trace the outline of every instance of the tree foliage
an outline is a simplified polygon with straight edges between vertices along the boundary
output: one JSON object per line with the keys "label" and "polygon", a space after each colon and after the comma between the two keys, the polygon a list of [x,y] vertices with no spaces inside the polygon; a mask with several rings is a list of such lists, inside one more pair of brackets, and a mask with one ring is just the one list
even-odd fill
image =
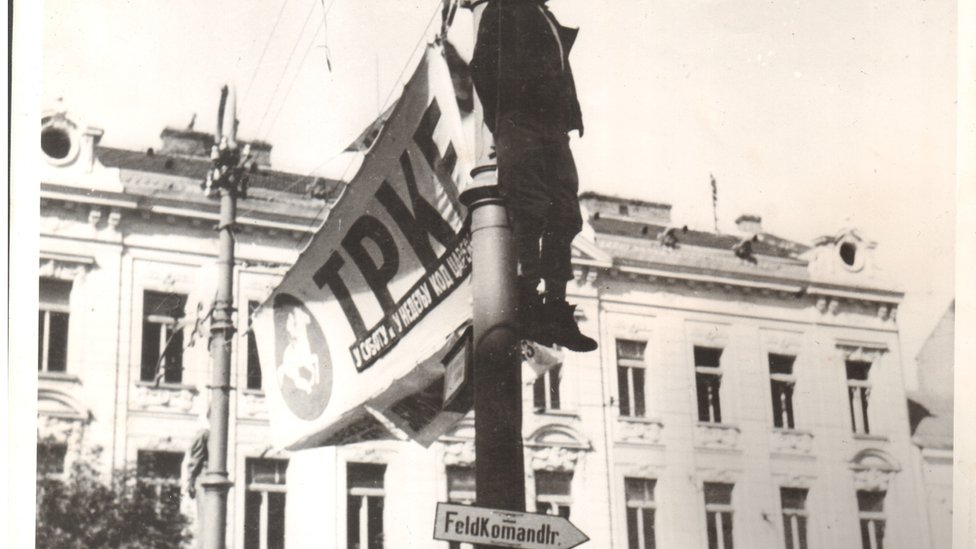
{"label": "tree foliage", "polygon": [[160,490],[158,486],[139,478],[133,470],[114,470],[111,481],[106,482],[95,467],[97,452],[89,452],[84,456],[76,459],[64,476],[56,477],[39,473],[37,479],[36,545],[37,549],[78,549],[101,548],[140,549],[164,549],[185,547],[190,539],[188,518],[179,511],[179,489]]}

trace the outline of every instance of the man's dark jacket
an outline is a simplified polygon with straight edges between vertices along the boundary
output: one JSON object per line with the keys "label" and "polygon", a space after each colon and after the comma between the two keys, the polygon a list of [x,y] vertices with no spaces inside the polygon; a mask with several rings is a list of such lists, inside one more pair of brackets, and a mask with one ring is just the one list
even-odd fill
{"label": "man's dark jacket", "polygon": [[567,59],[578,30],[561,26],[544,4],[544,0],[490,0],[481,19],[471,65],[473,81],[481,101],[487,126],[493,133],[499,117],[510,115],[540,124],[545,128],[568,132],[576,128],[582,134],[583,124],[573,76]]}

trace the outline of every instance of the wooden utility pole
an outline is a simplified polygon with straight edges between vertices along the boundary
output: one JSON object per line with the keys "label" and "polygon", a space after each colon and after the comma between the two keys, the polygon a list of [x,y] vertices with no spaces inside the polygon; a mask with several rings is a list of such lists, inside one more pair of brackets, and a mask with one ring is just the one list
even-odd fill
{"label": "wooden utility pole", "polygon": [[206,472],[201,483],[204,489],[204,514],[201,534],[203,549],[224,549],[226,545],[227,501],[228,491],[233,484],[227,472],[228,434],[231,357],[233,336],[235,329],[233,320],[234,304],[233,292],[234,238],[237,198],[246,196],[249,151],[247,146],[241,151],[236,140],[236,105],[234,89],[224,86],[221,91],[215,142],[211,154],[212,166],[202,187],[210,198],[219,196],[221,205],[219,223],[216,228],[219,232],[218,283],[211,324],[210,348],[213,361],[212,375],[210,387],[208,456]]}
{"label": "wooden utility pole", "polygon": [[[504,201],[498,192],[497,167],[489,157],[492,140],[483,123],[483,113],[479,102],[475,100],[476,166],[472,173],[474,184],[460,196],[471,215],[472,277],[474,345],[475,472],[476,482],[476,504],[481,507],[519,511],[525,511],[525,482],[522,428],[521,356],[516,325],[516,257],[513,235]],[[473,9],[475,36],[485,3],[473,6],[468,1],[465,6]]]}

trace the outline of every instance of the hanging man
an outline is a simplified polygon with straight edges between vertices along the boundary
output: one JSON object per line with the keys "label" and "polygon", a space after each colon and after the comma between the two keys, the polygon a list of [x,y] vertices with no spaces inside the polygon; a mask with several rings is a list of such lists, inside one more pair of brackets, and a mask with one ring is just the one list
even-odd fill
{"label": "hanging man", "polygon": [[[569,132],[576,129],[582,136],[583,124],[568,56],[578,30],[561,26],[545,5],[546,0],[489,0],[480,22],[471,67],[474,84],[483,106],[485,123],[493,133],[498,167],[499,189],[507,201],[515,237],[519,264],[518,297],[520,337],[546,345],[557,344],[579,353],[597,349],[597,342],[581,333],[574,318],[575,306],[566,303],[566,283],[573,278],[571,262],[571,242],[582,226],[578,197],[578,177],[569,144]],[[544,299],[538,292],[539,280],[544,280]]]}
{"label": "hanging man", "polygon": [[206,468],[208,459],[209,429],[209,420],[210,414],[208,406],[206,416],[198,419],[198,429],[191,445],[185,452],[183,461],[185,485],[185,491],[188,497],[196,501],[195,528],[196,546],[201,546],[203,536],[204,512],[204,494],[200,493],[202,476]]}

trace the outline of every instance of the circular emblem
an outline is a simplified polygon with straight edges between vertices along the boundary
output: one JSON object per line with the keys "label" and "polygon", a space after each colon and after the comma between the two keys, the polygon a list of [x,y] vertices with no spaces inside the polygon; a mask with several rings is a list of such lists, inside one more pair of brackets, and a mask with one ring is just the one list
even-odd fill
{"label": "circular emblem", "polygon": [[331,396],[333,376],[331,359],[326,339],[320,326],[304,304],[292,295],[282,293],[275,297],[273,305],[274,316],[276,373],[279,389],[286,404],[295,415],[304,420],[312,420],[320,416],[326,408]]}

